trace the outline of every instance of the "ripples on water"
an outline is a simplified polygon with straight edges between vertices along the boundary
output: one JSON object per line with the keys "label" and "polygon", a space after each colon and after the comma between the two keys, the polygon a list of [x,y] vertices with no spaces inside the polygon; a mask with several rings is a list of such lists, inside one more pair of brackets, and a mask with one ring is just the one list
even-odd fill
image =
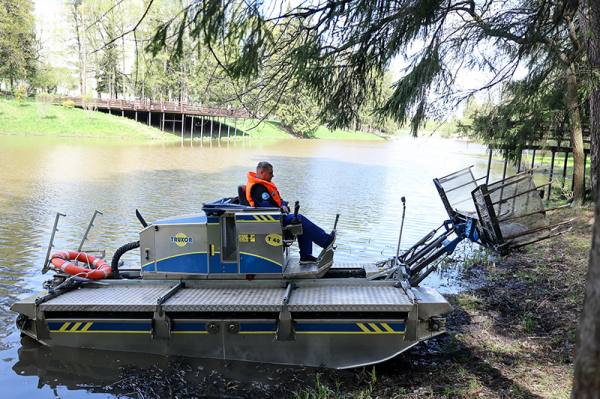
{"label": "ripples on water", "polygon": [[[228,143],[169,145],[159,143],[141,144],[0,137],[0,176],[4,189],[0,193],[0,322],[4,358],[2,384],[14,384],[16,391],[39,394],[31,380],[17,377],[24,368],[29,376],[51,372],[42,366],[30,366],[45,356],[58,356],[32,345],[20,347],[9,306],[19,297],[38,290],[47,277],[40,273],[56,211],[68,214],[61,221],[55,243],[57,249],[76,248],[95,208],[105,213],[97,219],[85,248],[106,248],[108,257],[120,245],[137,239],[140,227],[134,213],[137,207],[148,221],[173,215],[200,212],[202,203],[237,194],[236,186],[245,182],[245,172],[253,169],[258,161],[268,160],[275,166],[275,181],[286,201],[300,200],[301,212],[328,231],[332,228],[335,214],[339,213],[337,261],[376,261],[395,254],[402,212],[400,196],[407,196],[407,208],[402,245],[406,248],[444,220],[446,214],[431,180],[473,164],[476,176],[484,175],[487,158],[483,147],[449,140],[404,138],[388,142],[349,142],[289,140],[264,143],[241,141]],[[449,283],[446,275],[430,276],[426,284],[442,288]],[[127,262],[137,262],[136,255],[128,255]],[[67,396],[77,396],[71,390]],[[76,367],[70,371],[77,375]],[[115,395],[125,393],[110,391]]]}

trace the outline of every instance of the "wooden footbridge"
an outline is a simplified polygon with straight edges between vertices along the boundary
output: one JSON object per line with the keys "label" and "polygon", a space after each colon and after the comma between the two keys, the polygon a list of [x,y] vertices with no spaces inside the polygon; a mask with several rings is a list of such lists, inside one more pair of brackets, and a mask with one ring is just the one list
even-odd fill
{"label": "wooden footbridge", "polygon": [[58,97],[53,102],[57,104],[62,104],[67,101],[72,101],[77,108],[88,109],[129,118],[158,128],[163,131],[181,134],[182,140],[185,136],[190,138],[199,137],[215,138],[234,137],[238,135],[237,123],[238,119],[248,119],[253,117],[246,109],[227,107],[208,107],[195,104],[163,101],[108,99],[73,97]]}
{"label": "wooden footbridge", "polygon": [[[522,146],[521,152],[513,166],[517,173],[525,169],[531,169],[546,176],[548,180],[546,193],[546,200],[550,200],[553,184],[560,184],[560,190],[568,189],[568,182],[570,179],[570,190],[572,191],[574,187],[573,170],[569,165],[569,157],[572,156],[573,146],[569,136],[569,132],[563,129],[552,129],[552,133],[547,135],[547,138],[541,142],[529,143]],[[583,126],[583,133],[584,155],[584,190],[592,185],[587,181],[590,177],[589,175],[588,158],[591,143],[590,131],[588,126]],[[506,150],[506,146],[500,146],[488,145],[488,157],[486,179],[486,185],[490,178],[490,172],[493,161],[492,154],[495,151],[502,153]],[[502,179],[506,179],[509,159],[504,155],[503,166]],[[545,159],[545,155],[550,157],[549,168]],[[530,164],[524,160],[525,157],[529,158]],[[558,171],[556,165],[560,168]]]}

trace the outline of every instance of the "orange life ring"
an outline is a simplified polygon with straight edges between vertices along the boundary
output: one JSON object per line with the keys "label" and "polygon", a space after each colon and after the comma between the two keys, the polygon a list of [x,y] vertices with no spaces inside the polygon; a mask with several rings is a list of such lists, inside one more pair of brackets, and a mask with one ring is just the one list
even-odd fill
{"label": "orange life ring", "polygon": [[[62,251],[52,254],[51,258],[51,262],[54,267],[68,274],[93,279],[101,279],[109,277],[112,272],[111,266],[106,263],[103,259],[94,257],[83,252],[71,251]],[[77,266],[70,262],[74,260],[85,263],[91,267],[91,269],[80,266]]]}

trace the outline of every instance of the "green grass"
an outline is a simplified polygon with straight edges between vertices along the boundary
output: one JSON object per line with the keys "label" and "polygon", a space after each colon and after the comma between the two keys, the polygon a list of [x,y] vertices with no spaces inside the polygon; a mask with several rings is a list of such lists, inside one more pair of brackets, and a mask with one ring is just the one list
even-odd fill
{"label": "green grass", "polygon": [[234,126],[245,133],[245,137],[267,139],[276,139],[295,138],[292,135],[280,127],[280,124],[274,121],[260,121],[256,119],[239,119],[235,121],[232,119],[226,119],[226,123],[233,127]]}
{"label": "green grass", "polygon": [[339,130],[341,129],[332,130],[324,126],[320,126],[316,131],[313,137],[318,139],[339,140],[354,140],[371,141],[382,140],[384,139],[376,135],[370,133],[352,130]]}
{"label": "green grass", "polygon": [[28,101],[22,103],[12,100],[1,99],[0,104],[0,134],[26,136],[71,137],[124,139],[156,139],[177,140],[175,136],[162,134],[159,130],[123,117],[79,109]]}
{"label": "green grass", "polygon": [[[241,120],[236,121],[228,119],[225,122],[245,132],[246,137],[266,139],[272,139],[297,138],[283,128],[279,122],[271,120],[261,122],[255,119]],[[379,136],[369,133],[351,130],[339,130],[341,129],[332,130],[324,126],[320,126],[317,130],[312,138],[316,139],[339,140],[383,140]]]}

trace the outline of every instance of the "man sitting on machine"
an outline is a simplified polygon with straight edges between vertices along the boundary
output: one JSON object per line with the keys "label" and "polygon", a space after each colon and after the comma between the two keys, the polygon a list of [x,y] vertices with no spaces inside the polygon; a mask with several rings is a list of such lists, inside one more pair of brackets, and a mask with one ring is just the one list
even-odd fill
{"label": "man sitting on machine", "polygon": [[[268,162],[263,161],[258,163],[256,172],[248,171],[245,195],[246,199],[250,206],[257,207],[276,207],[281,208],[284,212],[283,221],[283,225],[286,226],[290,224],[294,218],[289,209],[287,202],[283,201],[276,186],[272,181],[273,176],[273,166]],[[297,237],[300,251],[300,263],[313,263],[318,260],[312,254],[312,242],[316,243],[320,247],[325,248],[332,244],[335,239],[335,231],[329,234],[301,214],[298,214],[297,217],[302,226],[303,233]]]}

